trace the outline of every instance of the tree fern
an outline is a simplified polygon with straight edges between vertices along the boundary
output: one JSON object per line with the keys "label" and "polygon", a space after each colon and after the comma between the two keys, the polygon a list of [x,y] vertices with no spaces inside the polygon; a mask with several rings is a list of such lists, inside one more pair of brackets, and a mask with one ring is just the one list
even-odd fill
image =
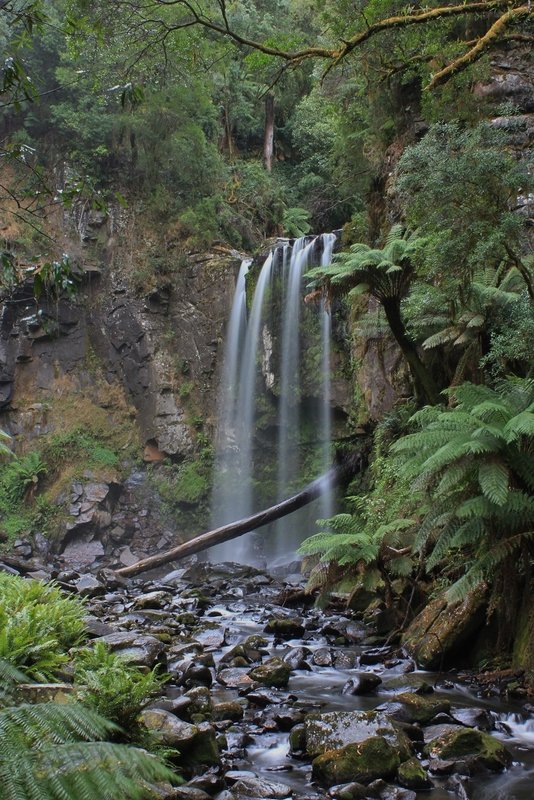
{"label": "tree fern", "polygon": [[[455,404],[447,410],[425,409],[413,416],[412,421],[420,426],[420,430],[401,439],[392,446],[392,451],[400,460],[402,473],[425,491],[430,504],[415,538],[415,548],[424,553],[432,546],[427,556],[427,567],[430,571],[443,562],[451,551],[461,549],[470,554],[469,566],[450,589],[449,597],[459,598],[480,582],[494,580],[506,559],[527,554],[534,524],[534,499],[531,494],[534,481],[533,415],[534,381],[509,379],[496,389],[466,383],[447,391]],[[452,573],[459,571],[453,566]]]}

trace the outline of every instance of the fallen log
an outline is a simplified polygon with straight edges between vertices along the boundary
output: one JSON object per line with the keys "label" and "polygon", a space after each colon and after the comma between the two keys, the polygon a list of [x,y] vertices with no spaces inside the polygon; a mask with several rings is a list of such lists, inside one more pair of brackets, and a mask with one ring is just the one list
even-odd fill
{"label": "fallen log", "polygon": [[140,560],[132,565],[120,568],[115,571],[118,576],[132,576],[172,561],[184,558],[225,542],[273,522],[303,507],[335,487],[347,482],[356,472],[361,470],[366,462],[365,456],[360,452],[335,464],[329,471],[309,484],[299,493],[269,508],[256,513],[244,519],[238,520],[202,534],[169,550]]}

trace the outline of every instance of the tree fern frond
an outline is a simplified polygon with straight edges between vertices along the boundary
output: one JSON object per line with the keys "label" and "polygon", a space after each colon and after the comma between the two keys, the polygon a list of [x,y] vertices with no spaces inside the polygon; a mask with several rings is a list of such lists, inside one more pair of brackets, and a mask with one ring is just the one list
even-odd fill
{"label": "tree fern frond", "polygon": [[510,443],[515,442],[521,435],[530,436],[534,436],[534,413],[528,411],[524,411],[511,418],[504,427],[504,434],[507,442]]}
{"label": "tree fern frond", "polygon": [[492,503],[501,506],[506,503],[509,491],[510,473],[506,465],[500,461],[494,460],[489,460],[480,464],[478,472],[478,481],[483,493]]}

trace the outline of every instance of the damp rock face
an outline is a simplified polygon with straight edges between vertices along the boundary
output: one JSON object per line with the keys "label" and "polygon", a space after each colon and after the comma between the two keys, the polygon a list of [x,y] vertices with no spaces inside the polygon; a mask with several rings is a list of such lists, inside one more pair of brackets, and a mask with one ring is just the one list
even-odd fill
{"label": "damp rock face", "polygon": [[323,786],[329,787],[338,784],[356,782],[368,784],[379,778],[389,778],[395,775],[400,763],[399,755],[393,747],[383,738],[379,736],[372,736],[359,743],[349,744],[342,748],[334,750],[329,750],[316,757],[312,763],[312,777]]}
{"label": "damp rock face", "polygon": [[403,637],[402,642],[404,648],[423,669],[441,668],[448,658],[460,649],[467,640],[475,634],[483,624],[485,616],[486,586],[481,586],[472,592],[461,602],[449,605],[443,596],[435,598],[412,622]]}

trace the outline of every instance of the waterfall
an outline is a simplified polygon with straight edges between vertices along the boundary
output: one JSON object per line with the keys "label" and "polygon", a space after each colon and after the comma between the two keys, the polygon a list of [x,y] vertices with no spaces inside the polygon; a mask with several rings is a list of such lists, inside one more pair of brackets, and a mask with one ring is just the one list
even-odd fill
{"label": "waterfall", "polygon": [[[322,360],[321,367],[322,387],[321,410],[322,464],[322,471],[326,472],[332,462],[332,447],[331,380],[331,318],[330,311],[323,297],[321,301],[321,344]],[[335,234],[322,234],[323,250],[320,261],[321,267],[330,264],[336,239]],[[320,500],[320,510],[322,518],[330,518],[333,514],[333,496],[332,491],[327,491]]]}
{"label": "waterfall", "polygon": [[[306,243],[306,238],[300,238],[294,243],[288,270],[284,270],[284,292],[282,326],[280,392],[278,419],[278,501],[291,494],[288,490],[290,483],[298,477],[299,458],[298,447],[300,400],[300,377],[299,372],[300,350],[299,344],[300,332],[300,315],[302,300],[302,278],[305,267],[309,265],[309,258],[315,239]],[[281,520],[282,527],[285,522]]]}
{"label": "waterfall", "polygon": [[[301,442],[305,424],[316,440],[315,471],[326,471],[331,463],[330,314],[323,301],[319,310],[305,308],[303,275],[313,265],[330,263],[336,237],[333,233],[316,237],[303,237],[290,244],[281,244],[270,253],[260,270],[248,319],[246,312],[246,283],[250,260],[243,261],[239,273],[227,331],[221,384],[212,505],[212,526],[216,527],[244,517],[287,496],[302,484]],[[314,518],[332,515],[333,497],[326,495],[312,512],[312,517],[301,512],[277,523],[275,531],[263,534],[258,542],[254,534],[248,534],[235,541],[210,549],[209,556],[212,561],[259,562],[258,546],[261,542],[261,555],[271,562],[279,558],[290,559],[301,540],[311,533]],[[313,387],[308,386],[308,409],[302,409],[304,343],[301,327],[304,322],[320,355]]]}

